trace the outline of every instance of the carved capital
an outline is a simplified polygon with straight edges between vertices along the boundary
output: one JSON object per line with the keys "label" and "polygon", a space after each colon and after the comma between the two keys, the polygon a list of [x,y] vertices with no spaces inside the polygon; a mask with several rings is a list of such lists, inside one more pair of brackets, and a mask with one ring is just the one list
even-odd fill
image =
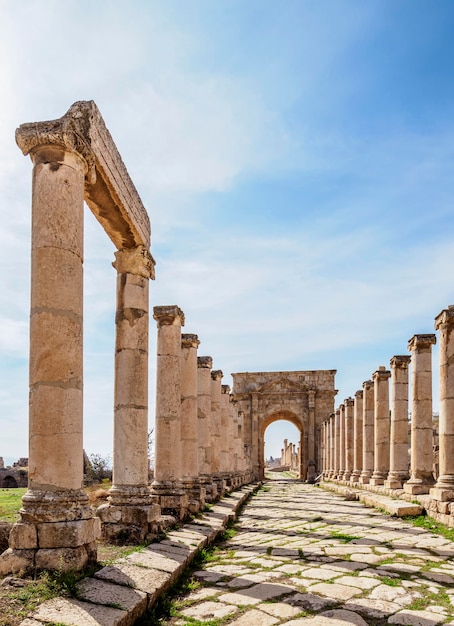
{"label": "carved capital", "polygon": [[367,380],[363,382],[363,391],[365,392],[373,388],[373,381],[371,380]]}
{"label": "carved capital", "polygon": [[158,326],[179,324],[178,321],[183,327],[185,321],[184,314],[182,310],[176,305],[171,305],[167,306],[158,306],[154,307],[153,312],[153,318],[158,322]]}
{"label": "carved capital", "polygon": [[454,305],[449,305],[446,309],[442,310],[435,318],[435,329],[437,330],[454,325]]}
{"label": "carved capital", "polygon": [[115,260],[112,264],[119,274],[122,273],[127,273],[136,275],[153,280],[155,279],[155,261],[146,246],[140,245],[133,248],[125,248],[115,252]]}
{"label": "carved capital", "polygon": [[346,399],[345,398],[344,403],[345,407],[353,407],[354,405],[354,399],[350,397]]}
{"label": "carved capital", "polygon": [[199,356],[197,359],[197,367],[200,368],[212,369],[213,360],[211,356]]}
{"label": "carved capital", "polygon": [[431,346],[436,344],[436,334],[414,334],[408,342],[408,350],[412,351],[413,350],[418,350],[430,348]]}
{"label": "carved capital", "polygon": [[390,360],[390,367],[396,369],[401,369],[405,370],[408,369],[408,366],[411,361],[411,356],[409,355],[394,355]]}
{"label": "carved capital", "polygon": [[389,379],[392,373],[388,370],[386,370],[385,366],[379,366],[379,368],[372,374],[372,378],[374,382],[377,381],[385,381]]}
{"label": "carved capital", "polygon": [[222,379],[223,375],[223,374],[222,370],[213,370],[211,373],[211,377],[213,381],[217,381]]}
{"label": "carved capital", "polygon": [[229,385],[222,385],[221,388],[223,394],[230,394],[231,389]]}
{"label": "carved capital", "polygon": [[363,397],[363,390],[357,390],[355,393],[355,398],[360,399],[364,398]]}
{"label": "carved capital", "polygon": [[200,342],[197,335],[195,334],[182,334],[181,339],[181,344],[182,348],[196,348],[199,346]]}

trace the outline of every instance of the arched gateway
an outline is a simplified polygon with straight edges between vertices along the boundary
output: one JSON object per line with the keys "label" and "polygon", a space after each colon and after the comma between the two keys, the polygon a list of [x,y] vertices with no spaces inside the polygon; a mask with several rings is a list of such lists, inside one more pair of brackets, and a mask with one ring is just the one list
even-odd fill
{"label": "arched gateway", "polygon": [[321,441],[320,430],[323,420],[334,411],[334,398],[337,392],[334,387],[335,370],[317,370],[313,371],[242,373],[233,373],[233,396],[239,412],[243,413],[245,453],[253,470],[254,480],[264,477],[264,436],[266,428],[272,423],[280,419],[288,420],[296,426],[300,433],[300,478],[313,481],[321,467]]}

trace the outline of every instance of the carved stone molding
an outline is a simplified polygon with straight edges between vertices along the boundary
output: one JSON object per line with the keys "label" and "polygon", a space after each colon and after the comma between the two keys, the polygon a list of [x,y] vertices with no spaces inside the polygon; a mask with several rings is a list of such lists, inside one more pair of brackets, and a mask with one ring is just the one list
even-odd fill
{"label": "carved stone molding", "polygon": [[392,373],[383,366],[381,366],[373,373],[372,378],[375,382],[375,380],[384,381],[389,379]]}
{"label": "carved stone molding", "polygon": [[222,385],[221,388],[223,394],[230,394],[231,389],[229,385]]}
{"label": "carved stone molding", "polygon": [[159,326],[166,325],[172,325],[179,318],[182,327],[184,325],[185,319],[183,311],[176,305],[170,305],[166,306],[155,306],[153,310],[153,318],[157,321]]}
{"label": "carved stone molding", "polygon": [[181,339],[181,344],[182,348],[196,348],[199,346],[200,342],[198,338],[198,336],[199,335],[186,333],[187,334],[182,334]]}
{"label": "carved stone molding", "polygon": [[390,360],[390,364],[391,368],[400,369],[406,370],[411,361],[411,356],[409,355],[394,355]]}
{"label": "carved stone molding", "polygon": [[430,346],[436,344],[436,334],[415,334],[408,342],[408,350],[413,350],[430,348]]}
{"label": "carved stone molding", "polygon": [[223,374],[222,370],[213,370],[211,373],[211,377],[213,381],[221,380],[223,376]]}
{"label": "carved stone molding", "polygon": [[141,245],[134,248],[126,248],[115,252],[115,260],[112,264],[118,273],[127,273],[136,275],[153,280],[155,279],[155,262],[147,247]]}
{"label": "carved stone molding", "polygon": [[57,165],[64,155],[63,151],[70,151],[78,154],[84,159],[87,165],[85,192],[85,200],[95,216],[101,224],[117,249],[129,248],[141,245],[150,246],[150,221],[144,206],[123,162],[114,142],[94,101],[80,101],[73,104],[65,115],[55,120],[22,124],[16,131],[16,142],[24,154],[40,153],[47,147],[61,148],[58,150],[50,150],[48,158],[52,165]]}
{"label": "carved stone molding", "polygon": [[197,367],[200,368],[212,369],[213,360],[211,356],[199,356],[197,359]]}
{"label": "carved stone molding", "polygon": [[454,325],[454,305],[449,305],[446,309],[442,310],[435,318],[435,329],[438,330],[442,328]]}

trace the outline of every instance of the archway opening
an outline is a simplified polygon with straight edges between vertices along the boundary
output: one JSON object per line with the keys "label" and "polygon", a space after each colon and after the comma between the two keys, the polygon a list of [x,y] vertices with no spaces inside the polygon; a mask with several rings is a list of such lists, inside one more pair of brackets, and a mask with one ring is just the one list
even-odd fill
{"label": "archway opening", "polygon": [[18,484],[16,480],[13,476],[9,475],[4,478],[4,488],[18,488]]}
{"label": "archway opening", "polygon": [[263,466],[263,472],[267,470],[272,472],[271,475],[289,471],[294,473],[301,479],[305,479],[304,472],[305,463],[303,441],[303,424],[297,415],[289,411],[283,411],[272,414],[263,420],[261,436],[262,449],[261,454]]}

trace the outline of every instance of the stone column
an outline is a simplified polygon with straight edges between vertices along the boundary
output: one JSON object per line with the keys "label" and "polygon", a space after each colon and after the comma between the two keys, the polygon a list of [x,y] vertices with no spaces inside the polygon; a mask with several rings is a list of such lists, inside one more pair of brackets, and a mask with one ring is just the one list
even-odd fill
{"label": "stone column", "polygon": [[329,460],[328,445],[328,420],[324,420],[321,425],[321,472],[324,478],[328,473]]}
{"label": "stone column", "polygon": [[374,384],[372,380],[368,380],[363,383],[363,452],[362,467],[359,484],[368,484],[372,475],[374,468],[374,432],[375,428],[374,411]]}
{"label": "stone column", "polygon": [[252,446],[252,480],[260,480],[260,465],[258,456],[260,448],[260,438],[258,426],[259,398],[257,393],[251,393],[251,424]]}
{"label": "stone column", "polygon": [[454,500],[454,373],[454,317],[454,306],[450,305],[447,309],[443,310],[435,319],[435,329],[439,331],[440,375],[440,404],[439,427],[439,476],[435,486],[430,491],[430,495],[433,499],[443,502]]}
{"label": "stone column", "polygon": [[389,471],[389,457],[390,451],[389,447],[390,427],[389,404],[389,385],[388,381],[391,375],[390,371],[381,365],[372,377],[374,383],[374,471],[370,480],[370,484],[374,486],[383,485]]}
{"label": "stone column", "polygon": [[230,492],[232,488],[232,462],[233,458],[230,455],[232,447],[231,444],[231,426],[230,403],[230,385],[222,385],[221,388],[221,474],[225,482],[226,487]]}
{"label": "stone column", "polygon": [[408,367],[410,360],[409,355],[393,356],[390,362],[391,372],[391,387],[392,391],[391,408],[390,443],[390,470],[387,478],[384,484],[388,489],[401,489],[408,476],[408,453],[409,449],[408,440]]}
{"label": "stone column", "polygon": [[315,447],[315,402],[316,390],[310,388],[307,393],[308,397],[309,421],[308,444],[308,454],[307,477],[307,482],[312,484],[315,482],[316,474]]}
{"label": "stone column", "polygon": [[205,489],[206,495],[206,501],[210,503],[216,499],[217,495],[217,487],[212,478],[211,461],[212,463],[212,439],[211,434],[212,430],[211,421],[211,379],[212,357],[208,356],[203,356],[197,358],[197,376],[198,394],[197,398],[198,414],[199,470],[199,477],[202,485]]}
{"label": "stone column", "polygon": [[353,470],[354,444],[354,401],[351,397],[344,401],[345,429],[345,470],[343,476],[343,481],[349,481]]}
{"label": "stone column", "polygon": [[229,457],[232,467],[232,483],[233,489],[237,488],[239,484],[238,478],[239,472],[238,436],[238,413],[236,408],[236,404],[234,400],[233,394],[230,394],[229,399],[229,409],[230,437]]}
{"label": "stone column", "polygon": [[340,434],[340,409],[335,410],[334,432],[335,438],[334,463],[334,473],[332,477],[334,479],[338,479],[340,474],[340,439],[341,441]]}
{"label": "stone column", "polygon": [[117,272],[116,338],[115,353],[114,420],[113,482],[108,503],[101,505],[96,512],[103,522],[103,540],[114,542],[140,543],[153,533],[155,523],[160,514],[159,506],[153,505],[148,478],[148,371],[149,279],[154,277],[154,262],[145,245],[116,252],[114,266]]}
{"label": "stone column", "polygon": [[177,305],[154,307],[154,318],[157,322],[158,329],[157,346],[156,395],[155,442],[155,479],[152,485],[154,494],[158,496],[163,514],[175,516],[177,520],[183,520],[188,510],[188,496],[185,492],[181,480],[181,328],[184,324],[184,314]]}
{"label": "stone column", "polygon": [[436,342],[436,336],[432,334],[419,334],[412,337],[408,343],[408,348],[411,352],[412,378],[412,407],[411,430],[411,464],[410,478],[404,487],[405,493],[416,494],[429,493],[429,489],[435,482],[432,474],[433,464],[433,437],[432,414],[432,372],[431,355],[432,347]]}
{"label": "stone column", "polygon": [[353,465],[354,469],[351,475],[351,481],[354,483],[358,483],[361,474],[363,450],[363,390],[359,390],[355,393],[353,422],[354,420],[353,433],[354,456]]}
{"label": "stone column", "polygon": [[181,434],[182,459],[181,478],[184,488],[187,492],[189,500],[189,509],[191,513],[196,513],[205,507],[205,488],[201,486],[199,479],[199,462],[198,417],[197,364],[197,349],[200,343],[196,334],[182,334],[181,351]]}
{"label": "stone column", "polygon": [[84,189],[87,164],[80,155],[57,145],[37,145],[30,153],[33,165],[30,342],[29,467],[29,488],[22,500],[21,521],[13,526],[10,537],[10,550],[3,554],[0,564],[0,576],[12,571],[39,569],[81,569],[90,561],[96,561],[96,539],[100,533],[99,519],[95,519],[83,486],[83,447],[82,442],[83,420],[83,357],[82,350],[83,282],[82,278]]}
{"label": "stone column", "polygon": [[330,465],[329,478],[332,479],[335,473],[335,412],[330,417],[329,423],[330,441]]}
{"label": "stone column", "polygon": [[346,465],[346,441],[345,418],[345,405],[341,404],[339,407],[339,435],[340,439],[339,446],[339,471],[338,480],[342,481],[345,473]]}
{"label": "stone column", "polygon": [[216,483],[219,497],[223,497],[225,490],[225,484],[221,472],[221,410],[222,382],[223,372],[220,370],[213,370],[211,374],[211,433],[212,449],[211,468],[212,480]]}

